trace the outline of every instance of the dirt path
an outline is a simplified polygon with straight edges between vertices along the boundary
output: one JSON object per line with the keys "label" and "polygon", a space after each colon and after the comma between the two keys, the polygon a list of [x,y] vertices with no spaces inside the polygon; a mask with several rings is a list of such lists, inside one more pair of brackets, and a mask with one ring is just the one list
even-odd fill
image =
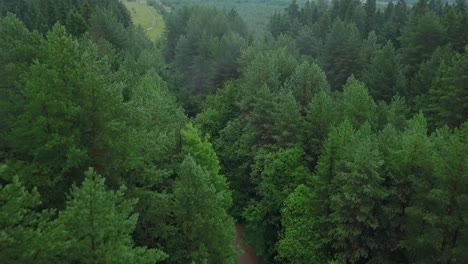
{"label": "dirt path", "polygon": [[155,16],[154,14],[150,9],[149,7],[146,7],[147,11],[150,12],[153,17],[153,19],[151,27],[148,28],[144,31],[148,31],[153,29],[155,25],[156,18],[156,14]]}
{"label": "dirt path", "polygon": [[236,235],[235,242],[236,246],[240,248],[244,253],[240,258],[239,260],[239,264],[257,264],[258,262],[257,258],[253,249],[253,248],[245,244],[244,243],[244,235],[242,226],[240,224],[236,224],[235,229],[236,227]]}

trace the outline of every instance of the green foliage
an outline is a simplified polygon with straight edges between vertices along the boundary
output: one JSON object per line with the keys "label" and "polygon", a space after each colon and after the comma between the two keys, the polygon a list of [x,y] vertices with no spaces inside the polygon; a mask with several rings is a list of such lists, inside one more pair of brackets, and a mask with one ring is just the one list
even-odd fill
{"label": "green foliage", "polygon": [[306,62],[296,67],[295,71],[286,85],[292,91],[296,99],[303,107],[307,107],[314,95],[321,91],[326,92],[330,90],[325,74],[317,64],[310,64]]}
{"label": "green foliage", "polygon": [[467,120],[468,114],[468,91],[466,70],[468,72],[468,46],[463,54],[456,54],[452,63],[448,62],[447,63],[442,62],[438,69],[428,94],[428,102],[425,104],[427,111],[432,119],[433,124],[439,127],[446,124],[453,128],[460,126],[463,122]]}
{"label": "green foliage", "polygon": [[220,174],[220,166],[218,158],[211,144],[207,138],[202,138],[199,131],[190,123],[181,131],[182,141],[182,155],[184,156],[191,155],[197,164],[199,164],[208,174],[211,180],[211,184],[215,187],[217,194],[221,196],[223,200],[223,205],[226,210],[230,208],[232,204],[232,198],[225,177]]}
{"label": "green foliage", "polygon": [[13,15],[9,15],[0,19],[0,110],[0,122],[3,128],[0,131],[0,160],[5,159],[10,153],[4,152],[9,148],[10,142],[7,138],[8,132],[12,127],[14,121],[20,113],[18,107],[15,103],[20,97],[20,89],[18,83],[21,75],[25,73],[36,56],[38,52],[37,47],[42,38],[36,33],[30,33],[26,28],[23,22]]}
{"label": "green foliage", "polygon": [[237,258],[233,243],[234,239],[234,221],[227,213],[224,208],[224,197],[217,194],[209,174],[198,165],[196,164],[194,159],[190,155],[185,158],[180,167],[177,180],[174,184],[174,214],[177,229],[176,234],[181,239],[177,239],[170,242],[174,251],[170,258],[171,263],[191,262],[202,263],[236,263]]}
{"label": "green foliage", "polygon": [[278,259],[290,263],[307,263],[311,262],[318,263],[324,263],[325,259],[323,245],[323,240],[318,230],[320,228],[316,220],[314,211],[314,203],[316,198],[312,190],[308,187],[304,185],[299,185],[286,199],[281,210],[281,223],[284,228],[277,245]]}
{"label": "green foliage", "polygon": [[[9,262],[155,263],[238,263],[237,243],[249,243],[262,263],[460,263],[467,258],[467,132],[466,55],[468,10],[463,0],[444,5],[439,0],[421,0],[416,3],[343,0],[293,1],[157,0],[150,3],[165,12],[167,29],[159,43],[150,42],[143,28],[132,26],[125,5],[115,0],[43,0],[28,1],[0,0],[0,164],[1,181],[0,194],[0,259]],[[234,242],[234,220],[244,227],[246,241]],[[189,2],[199,7],[180,7]],[[73,184],[72,191],[66,202],[66,193]],[[268,32],[259,37],[263,25]],[[83,177],[83,169],[94,168]],[[189,124],[184,111],[193,118]]]}
{"label": "green foliage", "polygon": [[57,1],[53,0],[19,1],[4,0],[7,2],[0,11],[0,15],[4,15],[10,12],[18,16],[26,25],[31,30],[38,30],[44,33],[51,29],[58,21],[62,24],[66,24],[70,32],[78,36],[89,29],[88,22],[93,11],[100,8],[108,10],[113,13],[120,23],[127,27],[131,24],[130,16],[124,5],[120,1],[114,0],[103,0],[99,1],[89,0],[77,1],[61,0]]}
{"label": "green foliage", "polygon": [[131,211],[138,200],[125,200],[124,195],[125,187],[121,187],[117,192],[107,191],[103,178],[89,170],[83,182],[80,187],[74,186],[71,191],[65,208],[59,215],[54,225],[63,231],[59,234],[67,243],[60,259],[72,262],[100,263],[104,262],[123,263],[155,263],[163,260],[168,256],[159,250],[134,247],[131,235],[139,216]]}
{"label": "green foliage", "polygon": [[354,24],[346,24],[340,20],[336,20],[330,32],[327,36],[325,44],[325,50],[323,60],[324,69],[326,73],[331,86],[335,90],[340,90],[348,78],[353,74],[359,74],[361,70],[361,66],[359,54],[359,50],[361,43],[358,30]]}
{"label": "green foliage", "polygon": [[340,117],[343,119],[348,119],[354,127],[358,127],[366,122],[370,122],[368,123],[373,126],[376,118],[376,105],[372,97],[370,96],[366,87],[363,83],[358,81],[352,77],[347,80],[347,82],[343,89],[343,93],[341,95],[341,100],[342,100]]}
{"label": "green foliage", "polygon": [[312,100],[308,106],[305,121],[305,132],[306,144],[308,151],[312,154],[314,161],[317,161],[322,149],[322,145],[329,133],[331,128],[336,124],[338,117],[336,102],[335,98],[329,93],[323,91],[318,93]]}
{"label": "green foliage", "polygon": [[383,187],[384,177],[381,176],[383,161],[377,147],[376,142],[368,125],[364,125],[355,135],[343,151],[341,158],[337,162],[334,176],[330,185],[334,187],[330,196],[330,206],[331,212],[329,221],[331,226],[329,234],[332,240],[332,248],[338,251],[337,257],[352,263],[356,263],[363,260],[372,258],[372,252],[380,247],[379,236],[379,232],[381,225],[379,222],[379,212],[380,206],[388,194],[388,191]]}
{"label": "green foliage", "polygon": [[259,151],[255,158],[255,163],[251,177],[253,183],[257,186],[258,194],[257,200],[252,200],[246,208],[243,215],[247,222],[247,229],[255,230],[254,232],[261,233],[264,239],[264,245],[255,245],[258,253],[264,254],[263,258],[266,260],[270,259],[274,254],[274,246],[278,239],[276,230],[280,230],[280,210],[283,203],[299,184],[305,184],[309,179],[310,173],[303,161],[304,154],[303,150],[298,147],[294,147],[275,152]]}
{"label": "green foliage", "polygon": [[[26,263],[37,262],[44,263],[48,261],[56,261],[52,251],[48,251],[53,247],[50,245],[57,241],[47,241],[46,225],[51,215],[50,212],[40,212],[38,209],[41,203],[39,194],[35,188],[30,193],[26,190],[17,177],[13,177],[13,181],[8,184],[0,187],[0,226],[2,231],[0,233],[0,257],[2,261],[7,263],[20,262]],[[0,171],[1,175],[4,171]]]}
{"label": "green foliage", "polygon": [[446,33],[445,28],[441,25],[440,20],[433,12],[428,12],[423,14],[419,14],[415,13],[410,19],[409,23],[401,37],[402,47],[401,53],[402,61],[406,66],[406,74],[411,77],[417,70],[419,65],[429,59],[436,48],[446,43]]}
{"label": "green foliage", "polygon": [[174,87],[178,88],[177,94],[191,117],[200,111],[200,102],[204,100],[206,96],[212,93],[218,88],[222,87],[225,81],[238,77],[237,60],[240,56],[242,48],[246,46],[246,40],[248,36],[246,28],[243,22],[237,14],[233,12],[228,13],[214,9],[196,7],[186,8],[175,11],[167,20],[165,54],[167,61],[172,62],[175,73]]}
{"label": "green foliage", "polygon": [[38,186],[40,191],[48,190],[52,192],[51,198],[56,201],[60,201],[59,197],[63,195],[72,180],[81,177],[76,174],[92,164],[96,170],[105,170],[106,159],[101,153],[112,150],[112,142],[118,134],[120,124],[116,118],[121,108],[121,87],[113,80],[108,61],[104,58],[99,57],[97,47],[87,40],[79,42],[67,34],[64,27],[56,25],[39,47],[40,53],[37,60],[31,67],[27,74],[23,75],[21,80],[23,97],[19,103],[21,113],[13,124],[13,130],[9,137],[11,143],[15,161],[22,166],[22,174],[28,175],[25,179],[28,185]]}
{"label": "green foliage", "polygon": [[257,46],[249,47],[244,53],[241,59],[243,88],[242,91],[250,95],[257,93],[265,85],[272,91],[278,91],[285,83],[294,73],[298,64],[296,59],[292,55],[286,48],[287,47],[279,48],[265,49],[259,45]]}
{"label": "green foliage", "polygon": [[240,114],[239,95],[238,86],[233,83],[227,83],[224,88],[218,90],[216,94],[208,98],[204,106],[204,110],[202,113],[198,114],[194,122],[197,127],[206,134],[210,135],[213,139],[217,139],[222,129],[226,126],[228,122],[236,117]]}
{"label": "green foliage", "polygon": [[364,74],[363,78],[369,89],[372,96],[375,100],[383,100],[389,103],[393,96],[398,95],[406,95],[405,83],[405,79],[400,67],[400,63],[396,55],[395,50],[391,42],[388,42],[382,49],[378,51],[371,61]]}

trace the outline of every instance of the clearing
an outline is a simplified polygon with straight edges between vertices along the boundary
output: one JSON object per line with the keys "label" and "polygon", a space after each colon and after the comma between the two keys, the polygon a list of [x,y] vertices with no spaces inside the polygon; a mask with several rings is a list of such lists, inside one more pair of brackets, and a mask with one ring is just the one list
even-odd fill
{"label": "clearing", "polygon": [[144,29],[150,39],[154,41],[160,39],[165,27],[163,16],[162,17],[161,12],[152,7],[147,4],[146,0],[142,0],[130,2],[126,0],[122,0],[122,2],[127,8],[131,14],[132,20],[135,25],[140,26]]}

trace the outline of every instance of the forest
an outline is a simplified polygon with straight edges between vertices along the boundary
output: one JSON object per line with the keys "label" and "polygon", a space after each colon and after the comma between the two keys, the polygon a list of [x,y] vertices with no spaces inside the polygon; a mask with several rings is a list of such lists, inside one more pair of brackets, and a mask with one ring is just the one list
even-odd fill
{"label": "forest", "polygon": [[252,248],[256,259],[245,263],[354,264],[418,263],[463,264],[468,260],[468,10],[466,0],[365,1],[353,0],[250,0],[226,1],[150,0],[146,3],[165,19],[162,36],[150,39],[145,29],[135,23],[123,0],[0,0],[0,263],[116,263],[219,264],[242,263],[243,249],[235,241],[236,229],[243,228],[244,244]]}

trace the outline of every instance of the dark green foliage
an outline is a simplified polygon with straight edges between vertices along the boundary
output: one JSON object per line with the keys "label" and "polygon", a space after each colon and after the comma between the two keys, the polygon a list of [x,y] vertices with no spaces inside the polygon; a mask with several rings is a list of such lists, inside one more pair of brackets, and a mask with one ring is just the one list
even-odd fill
{"label": "dark green foliage", "polygon": [[315,162],[317,161],[322,149],[322,145],[331,129],[336,124],[338,117],[337,106],[335,105],[336,101],[331,94],[324,91],[321,91],[313,98],[308,107],[305,119],[305,134],[307,150],[312,156]]}
{"label": "dark green foliage", "polygon": [[87,22],[89,21],[92,11],[99,8],[105,9],[114,14],[119,22],[128,27],[131,23],[130,14],[122,3],[117,0],[85,0],[81,1],[63,0],[56,1],[54,0],[41,0],[27,1],[5,0],[6,2],[3,9],[0,8],[0,15],[4,15],[9,12],[15,14],[23,21],[30,30],[38,30],[44,33],[53,27],[55,23],[59,22],[68,26],[69,32],[77,36],[81,35],[85,31],[89,29]]}
{"label": "dark green foliage", "polygon": [[310,180],[310,173],[303,162],[304,152],[298,147],[295,147],[271,153],[261,149],[255,157],[255,163],[251,177],[253,183],[257,186],[258,194],[257,200],[250,201],[243,215],[247,222],[247,230],[252,230],[252,232],[261,236],[263,241],[259,237],[253,238],[258,241],[255,246],[259,255],[266,260],[271,259],[274,254],[274,246],[278,239],[276,230],[280,230],[280,210],[283,203],[290,193],[300,184],[304,184]]}
{"label": "dark green foliage", "polygon": [[335,90],[340,90],[348,78],[353,74],[359,74],[361,66],[359,54],[359,48],[361,43],[358,30],[354,24],[346,24],[340,20],[336,20],[330,32],[327,36],[325,44],[325,50],[323,60],[324,68],[331,86]]}
{"label": "dark green foliage", "polygon": [[[407,97],[409,101],[415,101],[419,103],[424,103],[423,100],[432,86],[432,82],[439,68],[442,63],[446,64],[450,64],[454,54],[452,47],[449,45],[436,49],[432,55],[431,59],[421,64],[417,73],[413,77],[410,82],[409,87],[412,87],[407,92]],[[417,108],[422,108],[419,104]]]}
{"label": "dark green foliage", "polygon": [[291,77],[289,81],[286,85],[293,93],[296,99],[303,107],[307,107],[307,106],[315,95],[319,92],[329,92],[330,89],[325,75],[321,68],[316,64],[310,64],[306,62],[297,67],[294,73]]}
{"label": "dark green foliage", "polygon": [[376,29],[376,1],[374,0],[367,0],[364,7],[365,9],[366,14],[365,29],[365,33],[368,33]]}
{"label": "dark green foliage", "polygon": [[177,93],[179,98],[183,103],[190,116],[200,112],[200,103],[205,97],[224,85],[224,81],[238,77],[237,62],[242,48],[246,46],[246,40],[248,36],[246,28],[239,16],[234,12],[229,13],[213,9],[192,7],[178,10],[167,19],[165,55],[168,62],[172,62],[175,78],[173,86],[178,89]]}
{"label": "dark green foliage", "polygon": [[402,48],[401,53],[402,57],[402,61],[406,66],[406,75],[410,77],[417,71],[419,65],[429,59],[436,48],[446,43],[446,29],[441,25],[440,20],[433,12],[423,12],[422,14],[414,13],[410,20],[408,25],[402,34],[401,39]]}
{"label": "dark green foliage", "polygon": [[107,191],[103,178],[97,175],[90,169],[80,187],[74,186],[71,191],[65,209],[61,212],[53,226],[62,230],[59,235],[66,243],[59,259],[71,262],[81,262],[94,263],[99,262],[128,263],[154,263],[165,259],[168,256],[159,250],[134,247],[132,239],[130,235],[134,229],[139,216],[131,211],[138,200],[125,200],[124,195],[125,187],[121,187],[117,192]]}
{"label": "dark green foliage", "polygon": [[226,126],[228,122],[236,117],[240,114],[240,107],[238,101],[239,93],[238,86],[233,83],[227,83],[224,88],[218,90],[216,94],[208,98],[204,106],[204,110],[202,113],[198,114],[195,120],[195,124],[204,132],[209,135],[214,139],[218,138],[221,131]]}
{"label": "dark green foliage", "polygon": [[62,26],[56,25],[39,47],[40,53],[37,60],[30,68],[29,73],[22,75],[22,98],[19,102],[21,107],[21,113],[13,124],[13,129],[9,137],[14,155],[13,159],[18,166],[22,166],[21,174],[36,176],[26,178],[26,184],[38,186],[40,191],[50,191],[60,196],[51,195],[51,199],[56,201],[64,192],[72,181],[81,177],[76,174],[91,164],[97,171],[105,171],[108,160],[104,154],[112,150],[112,141],[116,139],[109,135],[118,133],[119,123],[115,118],[120,110],[122,100],[120,87],[112,78],[109,65],[105,58],[99,58],[96,46],[86,40],[79,42],[67,34]]}
{"label": "dark green foliage", "polygon": [[[430,262],[439,262],[446,263],[459,260],[465,257],[466,252],[460,251],[458,247],[464,247],[466,242],[464,238],[464,221],[465,217],[462,211],[466,209],[466,198],[463,193],[467,185],[462,175],[466,169],[466,151],[461,151],[466,147],[462,138],[466,136],[466,125],[452,135],[446,128],[437,132],[434,141],[434,153],[432,158],[434,162],[433,172],[426,185],[416,185],[424,190],[424,195],[415,196],[412,205],[406,209],[408,216],[408,238],[404,245],[408,248],[410,261],[417,263]],[[418,234],[419,239],[413,238]]]}
{"label": "dark green foliage", "polygon": [[395,52],[395,50],[391,42],[388,42],[382,49],[378,51],[374,58],[373,57],[363,75],[363,79],[369,88],[370,93],[375,100],[383,100],[389,103],[393,96],[398,95],[402,96],[406,94],[406,88],[405,78],[400,68],[400,63]]}
{"label": "dark green foliage", "polygon": [[452,62],[442,62],[437,70],[436,75],[432,82],[432,85],[427,96],[428,100],[426,107],[427,111],[432,118],[431,120],[435,126],[439,127],[446,124],[453,128],[460,126],[468,118],[468,77],[466,73],[468,70],[468,45],[467,48],[463,54],[456,54]]}
{"label": "dark green foliage", "polygon": [[331,212],[329,220],[331,227],[329,233],[332,248],[337,251],[337,258],[352,263],[357,263],[367,259],[372,259],[374,252],[380,247],[379,236],[381,225],[379,221],[380,206],[388,194],[382,185],[384,181],[382,170],[383,161],[377,147],[376,141],[368,125],[364,125],[349,141],[336,164],[335,173],[330,183],[333,189],[330,195],[330,208]]}
{"label": "dark green foliage", "polygon": [[[468,10],[463,0],[445,4],[438,0],[384,2],[347,0],[324,1],[254,0],[196,0],[197,7],[180,6],[189,0],[147,1],[165,15],[166,32],[160,42],[151,42],[142,28],[132,26],[125,6],[118,0],[32,0],[0,0],[0,226],[0,259],[7,263],[156,263],[238,263],[237,242],[250,244],[261,263],[465,263],[468,245],[467,118],[467,35]],[[235,223],[246,233],[235,238]],[[83,170],[93,167],[83,178]]]}
{"label": "dark green foliage", "polygon": [[125,111],[121,113],[126,118],[126,127],[124,136],[117,142],[120,150],[112,171],[120,175],[119,179],[129,187],[128,196],[139,199],[139,202],[135,205],[135,209],[140,215],[134,234],[135,241],[140,245],[160,248],[161,243],[171,238],[173,229],[169,224],[171,205],[171,196],[167,192],[171,187],[171,179],[174,169],[174,162],[177,158],[180,150],[180,130],[185,124],[186,118],[182,110],[177,104],[174,97],[170,94],[163,80],[155,73],[150,71],[143,76],[131,91],[130,99],[125,105]]}
{"label": "dark green foliage", "polygon": [[[20,262],[25,263],[31,263],[37,261],[43,263],[50,261],[56,261],[55,256],[56,252],[53,252],[53,244],[59,245],[58,241],[47,241],[47,236],[46,225],[51,216],[50,212],[41,212],[37,209],[41,205],[39,194],[35,188],[29,193],[20,182],[18,177],[13,177],[12,181],[8,184],[4,186],[0,186],[0,226],[2,231],[0,235],[0,256],[3,262],[8,263]],[[5,177],[4,172],[5,168],[1,165],[0,170],[1,178]]]}
{"label": "dark green foliage", "polygon": [[19,83],[20,76],[26,72],[32,62],[36,57],[38,52],[37,48],[42,38],[36,33],[30,33],[26,28],[23,22],[13,15],[9,15],[0,19],[0,112],[0,122],[2,125],[0,132],[0,162],[12,153],[5,152],[10,148],[11,142],[7,140],[7,136],[12,126],[14,121],[20,113],[19,108],[15,103],[20,97],[21,91]]}

